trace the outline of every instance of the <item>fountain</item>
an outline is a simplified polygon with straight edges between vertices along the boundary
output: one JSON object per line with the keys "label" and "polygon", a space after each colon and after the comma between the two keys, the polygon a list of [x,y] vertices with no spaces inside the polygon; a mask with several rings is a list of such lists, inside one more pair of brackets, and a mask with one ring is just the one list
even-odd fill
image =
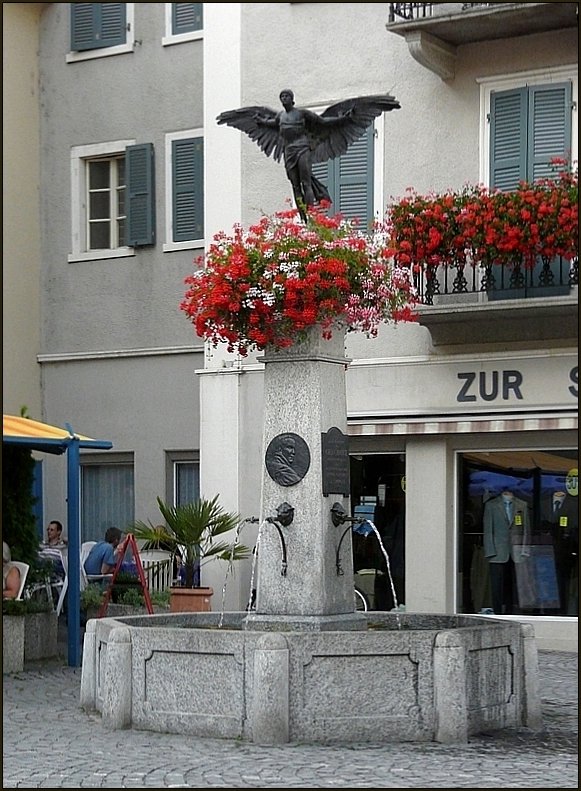
{"label": "fountain", "polygon": [[349,509],[349,474],[346,417],[344,336],[336,332],[331,340],[323,340],[316,328],[305,342],[286,350],[265,354],[264,461],[256,607],[253,611],[98,618],[88,623],[84,640],[80,704],[88,710],[97,710],[110,729],[132,727],[153,731],[246,740],[261,744],[296,742],[334,743],[416,741],[465,742],[471,734],[511,727],[541,728],[536,645],[532,626],[480,616],[355,611]]}

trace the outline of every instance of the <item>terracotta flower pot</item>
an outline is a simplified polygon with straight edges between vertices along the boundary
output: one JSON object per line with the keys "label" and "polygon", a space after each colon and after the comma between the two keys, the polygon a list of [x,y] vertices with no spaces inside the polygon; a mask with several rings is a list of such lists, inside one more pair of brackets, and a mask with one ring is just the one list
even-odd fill
{"label": "terracotta flower pot", "polygon": [[211,611],[211,598],[214,590],[210,587],[189,588],[181,587],[170,587],[170,612],[207,612]]}

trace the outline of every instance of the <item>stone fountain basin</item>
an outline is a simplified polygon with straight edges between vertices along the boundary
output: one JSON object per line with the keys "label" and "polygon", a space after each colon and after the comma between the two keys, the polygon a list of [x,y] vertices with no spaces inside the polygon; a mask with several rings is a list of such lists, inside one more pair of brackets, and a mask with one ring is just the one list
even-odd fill
{"label": "stone fountain basin", "polygon": [[537,729],[542,727],[538,677],[537,651],[532,626],[487,617],[371,612],[361,615],[361,630],[323,631],[245,628],[246,613],[223,613],[207,613],[168,614],[95,619],[88,622],[84,639],[80,704],[87,710],[100,711],[104,723],[113,729],[130,727],[152,731],[267,743],[304,742],[308,743],[434,741],[445,743],[465,742],[471,734],[521,726]]}

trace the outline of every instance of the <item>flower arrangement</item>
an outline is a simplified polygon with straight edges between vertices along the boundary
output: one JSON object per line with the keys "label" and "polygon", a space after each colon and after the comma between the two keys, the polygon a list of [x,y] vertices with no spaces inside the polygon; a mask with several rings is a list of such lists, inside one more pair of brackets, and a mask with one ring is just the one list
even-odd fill
{"label": "flower arrangement", "polygon": [[[539,180],[532,184],[523,181],[517,189],[509,192],[491,191],[481,186],[469,186],[460,191],[423,196],[410,189],[405,197],[389,207],[387,224],[396,261],[402,266],[410,266],[416,270],[423,266],[479,264],[522,264],[531,268],[538,257],[552,258],[559,255],[570,261],[578,259],[578,171],[563,171],[555,178]],[[564,161],[554,160],[556,166],[565,165]]]}
{"label": "flower arrangement", "polygon": [[229,352],[236,352],[245,358],[251,349],[263,350],[269,345],[284,349],[300,341],[311,326],[319,325],[324,338],[330,338],[334,328],[362,331],[370,337],[376,336],[380,322],[415,321],[413,306],[416,300],[408,266],[395,265],[384,227],[379,226],[370,234],[364,233],[338,215],[329,218],[325,212],[328,205],[322,204],[317,208],[308,210],[306,223],[302,221],[296,208],[265,216],[247,230],[236,224],[231,236],[223,232],[216,234],[205,257],[198,259],[200,269],[185,279],[187,290],[180,307],[192,322],[198,335],[214,344],[225,342]]}

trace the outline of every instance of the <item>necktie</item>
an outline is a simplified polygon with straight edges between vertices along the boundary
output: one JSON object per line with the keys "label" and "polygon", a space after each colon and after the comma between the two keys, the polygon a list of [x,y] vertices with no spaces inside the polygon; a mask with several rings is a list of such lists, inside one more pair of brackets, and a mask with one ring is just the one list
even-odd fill
{"label": "necktie", "polygon": [[510,501],[506,501],[505,504],[505,508],[507,517],[510,523],[511,521],[512,523],[513,507],[513,503]]}
{"label": "necktie", "polygon": [[562,504],[560,500],[556,500],[554,503],[554,513],[556,514],[560,511],[561,507]]}

